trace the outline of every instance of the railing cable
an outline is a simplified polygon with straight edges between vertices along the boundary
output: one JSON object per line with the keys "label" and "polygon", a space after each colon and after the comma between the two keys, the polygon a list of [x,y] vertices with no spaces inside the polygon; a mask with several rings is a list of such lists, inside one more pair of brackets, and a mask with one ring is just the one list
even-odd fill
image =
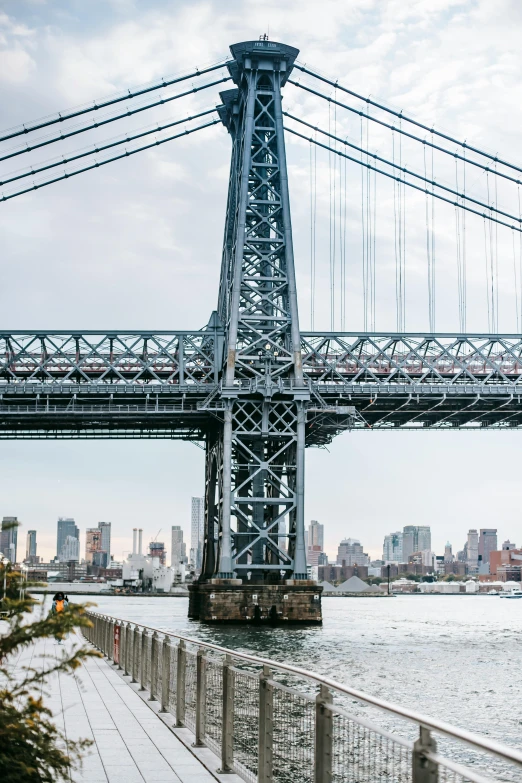
{"label": "railing cable", "polygon": [[162,139],[135,149],[131,150],[111,158],[93,164],[69,173],[65,173],[59,177],[50,180],[11,194],[0,196],[0,201],[6,201],[13,198],[33,191],[62,180],[70,178],[77,175],[102,166],[107,164],[155,147],[176,139],[186,136],[195,132],[218,124],[220,120],[216,119],[209,122],[191,129],[187,129],[182,133]]}
{"label": "railing cable", "polygon": [[231,77],[224,77],[220,79],[199,87],[194,87],[189,90],[145,105],[125,112],[121,114],[94,122],[90,125],[70,131],[32,145],[27,146],[0,157],[0,162],[35,150],[40,148],[66,139],[71,137],[94,129],[141,112],[167,103],[217,85],[230,80]]}
{"label": "railing cable", "polygon": [[337,81],[334,82],[300,65],[294,64],[294,67],[309,75],[354,97],[368,104],[384,111],[400,119],[424,130],[466,150],[466,149],[490,160],[522,173],[522,168],[500,158],[496,155],[492,155],[463,141],[454,138],[437,130],[432,126],[428,126],[406,115],[401,111],[397,112],[382,104],[376,102],[340,85]]}
{"label": "railing cable", "polygon": [[150,86],[134,91],[129,90],[124,94],[115,98],[106,100],[98,103],[95,101],[92,106],[69,112],[63,114],[59,112],[56,117],[42,121],[37,120],[34,123],[24,124],[18,129],[0,136],[0,142],[1,142],[33,132],[55,124],[62,123],[71,119],[84,115],[93,111],[98,111],[123,101],[133,99],[137,97],[159,89],[167,87],[214,71],[226,67],[228,61],[224,61],[201,70],[197,69],[188,75],[166,80],[162,80]]}

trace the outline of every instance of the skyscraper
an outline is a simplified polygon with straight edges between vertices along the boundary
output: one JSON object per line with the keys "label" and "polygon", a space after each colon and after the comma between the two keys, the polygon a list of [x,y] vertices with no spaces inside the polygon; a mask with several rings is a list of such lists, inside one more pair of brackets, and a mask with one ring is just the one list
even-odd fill
{"label": "skyscraper", "polygon": [[13,563],[17,563],[17,542],[18,522],[17,517],[9,516],[3,517],[0,535],[0,552]]}
{"label": "skyscraper", "polygon": [[489,563],[489,555],[491,551],[497,551],[497,529],[480,529],[480,532],[478,546],[478,554],[481,558],[483,564]]}
{"label": "skyscraper", "polygon": [[431,530],[429,526],[424,526],[408,525],[403,528],[404,535],[412,534],[412,552],[431,550]]}
{"label": "skyscraper", "polygon": [[450,542],[448,541],[445,546],[444,557],[444,561],[445,563],[449,563],[453,562],[452,546]]}
{"label": "skyscraper", "polygon": [[202,563],[202,557],[204,534],[204,498],[200,497],[192,497],[191,502],[191,560],[197,570],[201,569]]}
{"label": "skyscraper", "polygon": [[319,523],[317,520],[312,520],[308,529],[308,547],[314,547],[316,546],[320,547],[321,552],[324,547],[324,525]]}
{"label": "skyscraper", "polygon": [[401,563],[405,562],[403,559],[403,533],[399,531],[386,535],[384,538],[382,559],[384,560],[385,564],[390,563]]}
{"label": "skyscraper", "polygon": [[80,546],[79,540],[74,536],[68,535],[64,543],[58,556],[59,562],[70,562],[72,561],[79,562]]}
{"label": "skyscraper", "polygon": [[85,551],[85,559],[88,565],[93,565],[94,559],[94,553],[97,552],[102,551],[101,543],[102,537],[102,531],[98,528],[87,528],[86,532]]}
{"label": "skyscraper", "polygon": [[80,532],[73,518],[59,518],[57,524],[57,543],[56,556],[59,558],[63,546],[66,540],[67,536],[71,536],[75,537],[79,540],[80,536]]}
{"label": "skyscraper", "polygon": [[186,547],[183,541],[183,529],[179,526],[172,526],[171,562],[171,566],[175,566],[185,562],[186,552]]}
{"label": "skyscraper", "polygon": [[33,530],[29,530],[27,533],[26,550],[26,559],[32,558],[36,558],[37,548],[37,544],[36,539],[37,531]]}
{"label": "skyscraper", "polygon": [[105,567],[110,567],[111,555],[111,522],[98,522],[98,528],[101,532],[101,541],[100,550],[106,553],[106,560],[107,566]]}
{"label": "skyscraper", "polygon": [[468,532],[466,550],[466,561],[469,569],[473,572],[478,567],[478,533],[476,529],[470,529]]}

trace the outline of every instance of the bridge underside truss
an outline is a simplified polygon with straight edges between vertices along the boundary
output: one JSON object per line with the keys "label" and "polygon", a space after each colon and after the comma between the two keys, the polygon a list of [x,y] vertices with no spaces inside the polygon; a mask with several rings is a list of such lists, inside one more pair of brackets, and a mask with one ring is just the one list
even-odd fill
{"label": "bridge underside truss", "polygon": [[[0,438],[173,438],[205,442],[226,404],[221,398],[217,364],[222,360],[222,333],[217,326],[212,332],[54,334],[3,333],[0,338]],[[342,430],[366,428],[391,429],[516,428],[522,425],[522,338],[518,336],[446,335],[303,334],[301,346],[305,382],[311,398],[306,404],[306,445],[324,445]],[[260,400],[267,383],[253,379],[236,380],[237,400]],[[291,379],[274,379],[271,400],[284,402],[293,399],[294,383]]]}

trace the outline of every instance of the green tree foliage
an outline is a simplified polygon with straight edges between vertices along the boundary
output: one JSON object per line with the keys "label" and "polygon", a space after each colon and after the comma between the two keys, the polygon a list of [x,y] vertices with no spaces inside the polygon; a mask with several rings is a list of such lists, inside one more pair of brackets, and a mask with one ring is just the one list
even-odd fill
{"label": "green tree foliage", "polygon": [[[40,603],[25,594],[26,585],[20,573],[13,570],[9,564],[0,566],[0,589],[2,593],[0,628],[0,782],[5,783],[51,783],[70,780],[70,771],[80,765],[82,752],[91,742],[87,740],[71,741],[53,723],[51,711],[45,706],[46,682],[50,676],[59,672],[70,673],[77,669],[88,656],[100,656],[97,652],[84,648],[70,650],[59,648],[61,654],[39,658],[39,665],[16,665],[16,657],[25,648],[41,639],[50,638],[61,640],[69,633],[91,625],[85,613],[85,605],[70,605],[63,613],[45,614]],[[4,578],[6,586],[5,595],[3,590]]]}

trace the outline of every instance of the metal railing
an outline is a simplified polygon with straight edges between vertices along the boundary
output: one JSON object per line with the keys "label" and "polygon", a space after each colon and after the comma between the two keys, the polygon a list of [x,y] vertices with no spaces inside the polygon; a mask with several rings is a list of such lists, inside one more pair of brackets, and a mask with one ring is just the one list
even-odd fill
{"label": "metal railing", "polygon": [[[522,751],[404,708],[300,668],[232,650],[102,614],[88,612],[93,627],[84,629],[83,635],[143,691],[160,704],[160,712],[172,714],[176,726],[192,730],[195,746],[206,746],[218,755],[221,772],[233,772],[249,783],[490,783],[495,780],[516,781],[521,779]],[[369,719],[363,707],[375,710],[378,719]]]}

